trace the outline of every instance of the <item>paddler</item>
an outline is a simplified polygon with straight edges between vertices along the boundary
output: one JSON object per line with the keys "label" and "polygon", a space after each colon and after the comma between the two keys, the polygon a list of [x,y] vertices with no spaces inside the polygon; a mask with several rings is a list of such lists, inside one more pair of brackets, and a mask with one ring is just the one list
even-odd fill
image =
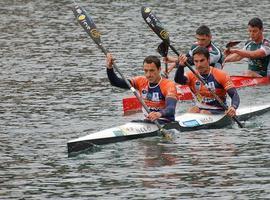
{"label": "paddler", "polygon": [[207,83],[207,87],[194,75],[192,71],[188,71],[184,76],[184,67],[187,61],[187,57],[184,55],[179,55],[179,64],[176,73],[175,79],[177,83],[184,84],[188,85],[197,98],[196,104],[187,111],[194,113],[213,114],[219,114],[224,113],[224,109],[207,88],[211,89],[223,102],[226,106],[226,93],[231,97],[231,105],[227,108],[226,114],[230,116],[236,116],[236,109],[238,108],[240,101],[239,96],[235,88],[229,75],[223,70],[215,68],[209,65],[210,59],[210,55],[208,49],[204,47],[198,47],[193,52],[193,61],[196,67],[195,72]]}
{"label": "paddler", "polygon": [[[151,112],[149,114],[145,113],[147,119],[151,121],[158,120],[165,123],[170,122],[175,120],[175,110],[177,102],[177,94],[175,84],[173,81],[164,78],[160,75],[161,69],[161,63],[159,58],[155,56],[148,56],[144,59],[143,64],[144,76],[136,76],[128,80],[134,88],[138,90],[141,96],[149,108]],[[117,76],[114,71],[113,66],[114,59],[112,54],[108,53],[106,57],[107,69],[107,73],[110,83],[114,86],[122,88],[129,89],[129,88],[125,81]]]}
{"label": "paddler", "polygon": [[264,32],[263,24],[262,20],[259,18],[252,18],[248,23],[248,31],[250,39],[250,40],[246,42],[244,48],[242,49],[226,49],[224,52],[226,56],[224,63],[227,62],[233,62],[242,60],[244,58],[248,58],[248,71],[244,72],[246,76],[257,77],[261,77],[270,76],[270,41],[264,38],[263,30]]}
{"label": "paddler", "polygon": [[[211,31],[209,27],[205,25],[202,25],[197,28],[195,36],[196,40],[194,44],[193,44],[188,52],[185,56],[187,57],[187,61],[190,65],[194,65],[192,58],[194,49],[195,50],[199,47],[206,47],[208,50],[210,54],[210,65],[217,68],[221,69],[222,68],[222,64],[224,60],[224,56],[222,52],[218,46],[212,41],[212,36]],[[174,56],[168,56],[164,58],[165,63],[166,62],[173,62],[170,66],[168,70],[170,72],[175,66],[176,68],[176,63],[174,63],[178,61],[178,58]]]}

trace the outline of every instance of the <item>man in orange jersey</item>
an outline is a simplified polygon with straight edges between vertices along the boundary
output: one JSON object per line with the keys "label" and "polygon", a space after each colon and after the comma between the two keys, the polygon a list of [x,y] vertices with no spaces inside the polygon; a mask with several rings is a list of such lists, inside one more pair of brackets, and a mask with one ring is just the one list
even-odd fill
{"label": "man in orange jersey", "polygon": [[[159,119],[164,122],[169,122],[175,120],[175,110],[177,101],[177,97],[175,83],[172,81],[164,78],[160,76],[161,68],[161,64],[159,59],[155,56],[147,56],[143,62],[144,76],[138,76],[134,77],[129,80],[131,84],[134,88],[138,90],[142,98],[145,102],[151,112],[148,114],[146,114],[146,118],[152,121]],[[117,87],[129,89],[128,85],[126,84],[124,80],[118,77],[115,73],[113,69],[113,60],[112,54],[108,53],[106,58],[107,66],[107,74],[111,84]]]}
{"label": "man in orange jersey", "polygon": [[207,83],[207,87],[190,71],[184,75],[184,68],[181,66],[184,66],[188,58],[184,55],[179,55],[179,65],[175,76],[175,80],[177,83],[190,85],[189,86],[197,98],[197,102],[193,107],[189,109],[189,112],[209,114],[216,114],[223,113],[224,109],[210,92],[209,89],[216,93],[216,94],[223,102],[226,106],[226,93],[231,97],[231,105],[226,112],[227,115],[232,116],[236,116],[236,109],[238,108],[240,101],[239,96],[229,76],[226,72],[216,68],[209,66],[210,57],[209,52],[206,47],[198,47],[193,53],[193,61],[196,67],[196,73]]}

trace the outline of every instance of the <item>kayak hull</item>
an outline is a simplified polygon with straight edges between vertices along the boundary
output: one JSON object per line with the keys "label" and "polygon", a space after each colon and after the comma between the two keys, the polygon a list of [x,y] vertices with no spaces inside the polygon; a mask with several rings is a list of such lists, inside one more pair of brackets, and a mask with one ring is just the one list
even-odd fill
{"label": "kayak hull", "polygon": [[[134,121],[118,126],[107,129],[97,132],[72,140],[68,141],[67,145],[69,154],[76,152],[80,152],[86,150],[90,150],[98,145],[102,145],[119,142],[141,138],[157,136],[160,135],[158,128],[155,124],[144,121]],[[176,117],[176,121],[171,123],[164,125],[163,129],[176,129],[180,131],[192,131],[202,129],[216,129],[225,127],[232,124],[234,122],[228,116],[220,114],[221,115],[209,115],[194,113],[186,113]],[[239,120],[247,120],[252,117],[256,116],[261,115],[270,110],[270,104],[268,105],[256,106],[252,107],[240,108],[237,111],[237,115]]]}

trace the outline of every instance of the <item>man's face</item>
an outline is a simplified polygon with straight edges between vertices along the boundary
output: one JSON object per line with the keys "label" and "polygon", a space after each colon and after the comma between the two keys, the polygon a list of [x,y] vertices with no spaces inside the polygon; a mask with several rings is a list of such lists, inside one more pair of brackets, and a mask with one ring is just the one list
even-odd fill
{"label": "man's face", "polygon": [[144,67],[143,65],[145,76],[151,84],[152,83],[158,83],[160,79],[160,72],[161,68],[158,69],[156,65],[153,63],[147,64],[149,63],[144,63]]}
{"label": "man's face", "polygon": [[196,34],[195,37],[198,45],[204,47],[206,47],[210,44],[212,36],[210,35],[200,35]]}
{"label": "man's face", "polygon": [[248,26],[248,31],[250,39],[256,42],[260,42],[262,38],[263,34],[263,29],[260,29],[257,27]]}
{"label": "man's face", "polygon": [[209,59],[208,59],[202,54],[195,54],[193,57],[194,65],[195,63],[196,68],[201,75],[206,74],[208,74],[210,69],[209,63]]}

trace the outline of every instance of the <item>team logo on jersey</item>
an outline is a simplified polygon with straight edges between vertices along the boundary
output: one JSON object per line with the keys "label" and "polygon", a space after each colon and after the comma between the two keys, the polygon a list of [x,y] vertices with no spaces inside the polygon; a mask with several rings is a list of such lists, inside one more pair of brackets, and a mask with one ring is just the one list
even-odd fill
{"label": "team logo on jersey", "polygon": [[159,93],[157,92],[153,92],[152,97],[152,101],[160,101],[159,97]]}
{"label": "team logo on jersey", "polygon": [[142,98],[146,99],[147,95],[147,90],[143,89],[142,92]]}
{"label": "team logo on jersey", "polygon": [[215,91],[215,85],[213,81],[211,83],[210,81],[207,85],[208,88],[213,91],[214,89]]}
{"label": "team logo on jersey", "polygon": [[201,86],[201,82],[200,81],[196,81],[195,84],[195,90],[198,90],[196,91],[200,90]]}

